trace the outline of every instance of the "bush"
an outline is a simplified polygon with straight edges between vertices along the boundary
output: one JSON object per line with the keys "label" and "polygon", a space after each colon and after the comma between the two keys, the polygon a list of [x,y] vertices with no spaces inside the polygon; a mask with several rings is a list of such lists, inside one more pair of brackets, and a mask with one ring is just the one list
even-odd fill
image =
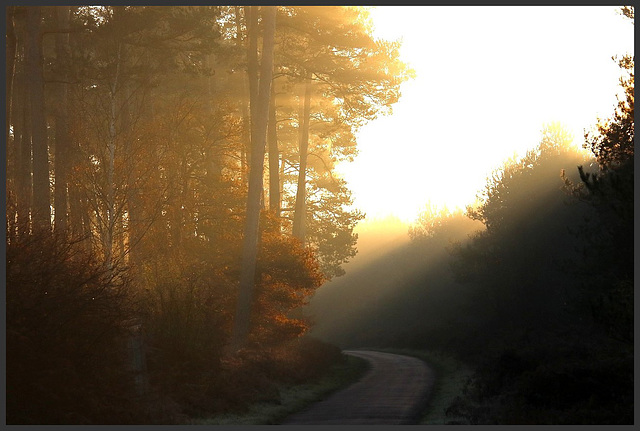
{"label": "bush", "polygon": [[280,389],[284,386],[315,382],[328,372],[331,367],[345,360],[339,348],[311,338],[303,337],[268,348],[245,349],[223,359],[219,375],[207,394],[211,399],[211,405],[216,407],[206,412],[208,414],[245,412],[253,403],[261,402],[280,403]]}
{"label": "bush", "polygon": [[481,364],[466,385],[463,396],[457,398],[448,409],[447,416],[463,418],[470,424],[633,424],[633,352],[621,355],[619,350],[612,350],[597,348],[562,348],[557,346],[553,349],[539,348],[527,351],[507,350],[500,355]]}
{"label": "bush", "polygon": [[7,338],[7,424],[90,424],[136,422],[142,419],[137,412],[133,379],[129,371],[126,346],[127,328],[123,323],[132,316],[132,310],[126,292],[128,286],[126,278],[116,271],[107,271],[90,255],[78,250],[73,246],[48,234],[41,234],[27,237],[7,244],[6,262],[7,266],[6,306]]}
{"label": "bush", "polygon": [[216,283],[215,277],[205,277],[206,268],[191,264],[187,260],[176,257],[147,274],[147,282],[143,302],[143,318],[147,351],[149,382],[153,392],[165,402],[173,406],[171,415],[176,419],[183,415],[191,415],[209,407],[203,394],[209,391],[219,373],[222,350],[229,331],[225,326],[228,316],[225,296],[221,292],[220,280]]}

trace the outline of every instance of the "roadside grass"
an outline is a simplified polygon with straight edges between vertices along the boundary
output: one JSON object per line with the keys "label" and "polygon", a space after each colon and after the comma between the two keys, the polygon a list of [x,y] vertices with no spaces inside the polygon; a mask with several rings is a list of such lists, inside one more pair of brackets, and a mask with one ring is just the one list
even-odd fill
{"label": "roadside grass", "polygon": [[310,405],[324,399],[333,393],[354,383],[361,378],[370,366],[366,360],[344,354],[345,360],[333,366],[326,374],[316,381],[307,384],[290,386],[282,386],[278,388],[280,399],[276,402],[262,402],[249,405],[246,411],[239,413],[229,413],[206,418],[194,419],[189,423],[197,425],[270,425],[277,424],[293,413],[303,410]]}
{"label": "roadside grass", "polygon": [[427,404],[422,414],[419,424],[424,425],[428,424],[435,425],[439,425],[451,423],[458,423],[460,418],[446,416],[445,411],[452,403],[455,397],[461,395],[464,385],[472,373],[471,368],[451,356],[444,353],[410,349],[395,349],[374,348],[370,349],[391,353],[401,354],[415,357],[424,361],[431,367],[435,374],[435,380],[433,388]]}

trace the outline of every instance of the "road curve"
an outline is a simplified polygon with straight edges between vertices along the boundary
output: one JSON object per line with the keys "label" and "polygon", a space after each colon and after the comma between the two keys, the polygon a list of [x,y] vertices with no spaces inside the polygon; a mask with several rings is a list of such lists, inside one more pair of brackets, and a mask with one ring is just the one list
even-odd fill
{"label": "road curve", "polygon": [[306,410],[290,416],[283,421],[282,425],[305,424],[413,424],[418,422],[419,415],[427,400],[433,385],[434,373],[424,362],[416,358],[401,355],[372,351],[350,350],[343,353],[362,358],[370,362],[371,368],[358,382],[313,405]]}

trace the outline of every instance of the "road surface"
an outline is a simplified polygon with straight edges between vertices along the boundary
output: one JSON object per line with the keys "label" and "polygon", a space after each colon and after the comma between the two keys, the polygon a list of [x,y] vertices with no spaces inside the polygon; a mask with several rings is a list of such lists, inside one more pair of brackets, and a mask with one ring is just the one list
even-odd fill
{"label": "road surface", "polygon": [[282,421],[282,425],[305,424],[415,424],[419,420],[419,416],[426,403],[433,384],[434,375],[431,369],[422,361],[416,358],[394,354],[372,351],[353,350],[343,352],[370,361],[371,368],[358,382],[313,405],[305,411],[299,412]]}

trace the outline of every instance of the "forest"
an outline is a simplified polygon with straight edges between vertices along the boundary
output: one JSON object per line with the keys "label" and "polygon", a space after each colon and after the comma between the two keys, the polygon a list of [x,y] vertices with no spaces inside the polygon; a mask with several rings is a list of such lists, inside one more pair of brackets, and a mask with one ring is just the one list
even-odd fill
{"label": "forest", "polygon": [[[6,23],[6,424],[184,424],[196,418],[243,411],[253,402],[279,402],[279,387],[316,381],[344,359],[342,347],[409,348],[441,352],[469,364],[475,372],[445,412],[451,424],[633,424],[634,167],[634,56],[618,57],[623,95],[609,118],[602,119],[583,137],[589,156],[570,147],[571,135],[558,123],[545,125],[537,147],[498,168],[465,211],[426,210],[409,231],[410,242],[377,254],[376,261],[349,274],[348,264],[358,252],[356,226],[366,215],[354,207],[348,184],[336,172],[336,165],[356,158],[358,130],[381,115],[389,115],[401,96],[400,86],[415,74],[399,57],[400,42],[375,39],[367,8],[338,6],[7,6]],[[621,10],[633,22],[633,7]],[[315,296],[328,282],[332,289]]]}
{"label": "forest", "polygon": [[308,381],[340,356],[338,348],[300,339],[310,325],[297,311],[323,282],[344,272],[341,265],[356,254],[354,226],[364,215],[351,207],[351,192],[334,171],[334,165],[357,154],[355,134],[364,123],[389,112],[400,96],[399,86],[412,72],[398,58],[399,43],[373,39],[367,12],[363,8],[335,7],[217,6],[11,6],[7,8],[6,186],[7,306],[7,423],[172,423],[197,414],[232,410],[273,391],[273,381]]}

